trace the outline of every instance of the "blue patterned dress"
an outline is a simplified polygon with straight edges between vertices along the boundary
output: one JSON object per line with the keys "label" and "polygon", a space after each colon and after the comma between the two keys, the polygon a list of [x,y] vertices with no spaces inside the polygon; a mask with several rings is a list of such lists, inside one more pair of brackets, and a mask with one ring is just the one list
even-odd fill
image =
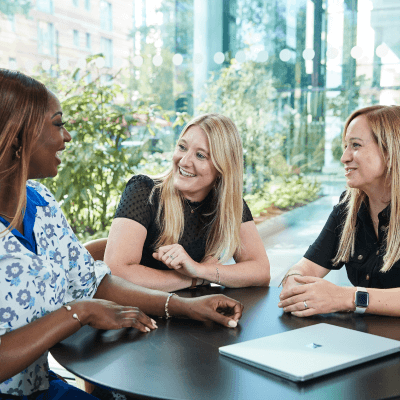
{"label": "blue patterned dress", "polygon": [[[95,261],[77,239],[54,197],[42,184],[34,181],[28,181],[27,188],[36,198],[36,213],[29,216],[28,209],[24,218],[33,218],[34,224],[31,232],[25,230],[25,236],[32,235],[33,244],[36,240],[36,249],[27,243],[23,245],[23,238],[17,238],[18,232],[0,234],[0,337],[6,333],[21,327],[59,308],[64,304],[76,300],[92,298],[105,275],[111,272],[104,262]],[[0,384],[0,393],[20,396],[28,395],[40,390],[47,390],[49,386],[48,375],[49,368],[46,351],[41,357],[20,373]],[[0,232],[6,229],[6,223],[0,221]]]}

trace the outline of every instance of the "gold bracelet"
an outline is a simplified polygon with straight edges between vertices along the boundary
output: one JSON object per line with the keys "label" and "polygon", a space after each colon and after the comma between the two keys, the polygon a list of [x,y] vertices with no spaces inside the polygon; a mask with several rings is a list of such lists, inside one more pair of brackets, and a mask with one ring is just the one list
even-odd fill
{"label": "gold bracelet", "polygon": [[281,281],[278,287],[279,287],[285,283],[286,283],[287,278],[290,276],[298,275],[299,276],[304,276],[300,273],[294,272],[293,273],[289,273],[285,274],[285,275]]}
{"label": "gold bracelet", "polygon": [[165,311],[165,319],[170,319],[171,317],[169,313],[168,307],[170,298],[173,296],[177,296],[177,294],[175,293],[170,293],[167,298],[164,309]]}
{"label": "gold bracelet", "polygon": [[220,276],[218,267],[216,267],[216,280],[219,285],[221,285]]}
{"label": "gold bracelet", "polygon": [[[78,316],[75,312],[72,316],[75,320],[76,319],[80,324],[82,328],[83,325]],[[72,309],[70,305],[63,305],[64,309],[65,308],[69,311],[73,310]]]}

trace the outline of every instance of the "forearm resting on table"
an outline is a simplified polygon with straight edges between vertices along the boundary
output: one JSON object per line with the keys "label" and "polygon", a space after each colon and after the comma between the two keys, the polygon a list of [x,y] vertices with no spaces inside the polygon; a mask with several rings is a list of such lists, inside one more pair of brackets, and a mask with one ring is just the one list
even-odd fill
{"label": "forearm resting on table", "polygon": [[296,276],[312,276],[322,278],[328,274],[329,270],[303,257],[300,261],[287,271],[283,278],[281,283],[283,288],[287,284],[292,284],[296,281],[294,280]]}
{"label": "forearm resting on table", "polygon": [[192,278],[186,276],[172,270],[159,270],[147,267],[140,264],[126,264],[124,265],[114,265],[111,269],[113,274],[137,285],[152,289],[165,291],[168,292],[184,289],[190,287],[192,283]]}
{"label": "forearm resting on table", "polygon": [[[64,308],[61,308],[29,324],[1,336],[0,351],[0,383],[22,371],[30,365],[51,347],[68,337],[80,329],[80,323],[76,319],[72,318],[72,313]],[[78,314],[81,318],[82,314]]]}
{"label": "forearm resting on table", "polygon": [[[165,305],[168,294],[163,291],[143,287],[128,281],[118,276],[106,275],[103,279],[94,297],[101,299],[109,300],[121,305],[137,307],[146,314],[156,316],[165,316]],[[171,313],[171,315],[182,315],[180,310],[175,314]],[[174,304],[176,301],[176,296],[174,296]],[[179,297],[178,301],[183,300]],[[173,312],[172,308],[170,311]],[[172,297],[170,303],[171,305]]]}
{"label": "forearm resting on table", "polygon": [[213,262],[200,263],[201,267],[198,278],[204,279],[211,282],[218,283],[224,286],[232,288],[255,286],[268,286],[270,281],[269,262],[260,263],[259,261],[250,260],[248,261],[241,261],[235,264],[228,265],[224,265]]}
{"label": "forearm resting on table", "polygon": [[[366,310],[366,313],[389,316],[400,317],[400,288],[386,289],[382,289],[366,288],[369,294],[369,305]],[[354,286],[353,294],[356,290]],[[352,298],[354,299],[354,293]]]}

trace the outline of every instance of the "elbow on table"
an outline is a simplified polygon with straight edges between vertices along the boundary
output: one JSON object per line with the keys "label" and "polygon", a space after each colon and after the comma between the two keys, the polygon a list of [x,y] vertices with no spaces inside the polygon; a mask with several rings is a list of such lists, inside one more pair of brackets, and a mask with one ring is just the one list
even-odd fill
{"label": "elbow on table", "polygon": [[258,286],[268,287],[270,284],[271,277],[270,274],[269,262],[265,271],[264,278],[265,279],[260,280],[260,282]]}
{"label": "elbow on table", "polygon": [[269,286],[271,278],[270,271],[270,267],[269,260],[265,260],[267,261],[260,262],[259,265],[259,269],[261,272],[254,286],[267,287]]}

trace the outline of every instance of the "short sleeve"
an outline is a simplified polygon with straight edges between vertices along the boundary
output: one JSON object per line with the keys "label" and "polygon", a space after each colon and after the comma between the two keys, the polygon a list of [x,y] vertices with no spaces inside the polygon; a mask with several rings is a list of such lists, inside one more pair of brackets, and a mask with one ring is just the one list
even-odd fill
{"label": "short sleeve", "polygon": [[253,219],[251,212],[245,200],[243,200],[243,210],[242,223],[250,221],[254,220]]}
{"label": "short sleeve", "polygon": [[343,266],[343,262],[334,267],[332,261],[336,255],[338,248],[340,239],[343,213],[344,207],[342,204],[337,204],[334,208],[329,217],[324,227],[318,237],[305,253],[304,257],[309,260],[327,269],[339,269]]}
{"label": "short sleeve", "polygon": [[154,213],[155,205],[150,203],[150,195],[154,186],[154,181],[149,177],[142,175],[138,175],[132,177],[127,184],[121,198],[116,212],[114,218],[128,218],[140,223],[142,225],[147,229],[154,219]]}
{"label": "short sleeve", "polygon": [[48,189],[36,181],[33,187],[49,204],[44,207],[38,207],[37,215],[37,219],[35,223],[35,231],[37,231],[38,253],[44,256],[48,255],[55,265],[62,265],[62,269],[68,272],[68,277],[64,291],[65,295],[63,303],[86,298],[92,298],[105,275],[110,274],[110,270],[104,262],[100,261],[95,262],[87,250],[78,240],[55,199]]}

